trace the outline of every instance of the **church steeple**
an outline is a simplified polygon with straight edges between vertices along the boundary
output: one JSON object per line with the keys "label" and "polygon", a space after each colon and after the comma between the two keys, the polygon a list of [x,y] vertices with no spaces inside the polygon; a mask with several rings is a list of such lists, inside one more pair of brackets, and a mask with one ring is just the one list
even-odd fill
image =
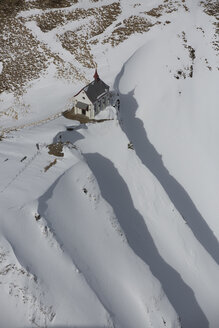
{"label": "church steeple", "polygon": [[95,81],[99,81],[100,79],[97,71],[97,67],[95,70],[95,73],[93,77],[94,77]]}

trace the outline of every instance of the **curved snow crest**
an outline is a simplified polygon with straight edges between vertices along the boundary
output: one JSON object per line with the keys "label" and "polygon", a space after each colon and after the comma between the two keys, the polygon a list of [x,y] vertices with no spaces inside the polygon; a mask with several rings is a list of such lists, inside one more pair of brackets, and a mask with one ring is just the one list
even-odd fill
{"label": "curved snow crest", "polygon": [[112,119],[117,119],[117,114],[116,109],[112,106],[107,106],[109,107],[105,107],[107,108],[103,110],[98,113],[95,117],[95,119],[99,119],[99,120],[103,119],[114,120]]}
{"label": "curved snow crest", "polygon": [[[42,217],[38,222],[28,223],[27,220],[20,218],[20,223],[26,232],[26,228],[29,234],[25,237],[19,233],[19,223],[17,228],[12,231],[5,229],[4,233],[8,240],[7,244],[2,242],[0,237],[0,275],[4,274],[4,280],[1,278],[3,292],[0,293],[1,315],[1,323],[3,327],[20,327],[20,321],[25,326],[29,327],[33,325],[42,327],[55,326],[79,326],[84,327],[90,325],[96,327],[111,327],[111,321],[109,315],[88,285],[70,258],[61,249],[62,245],[58,244],[54,232],[45,224],[45,220]],[[1,256],[6,257],[6,261],[1,262]],[[7,311],[4,312],[4,308],[7,303]],[[31,211],[32,207],[25,209]],[[26,217],[25,212],[22,217]],[[27,215],[29,220],[31,215]]]}
{"label": "curved snow crest", "polygon": [[48,298],[48,294],[45,285],[38,279],[36,275],[32,274],[27,267],[22,266],[17,257],[13,245],[4,237],[0,235],[0,261],[1,291],[0,299],[1,313],[1,327],[18,327],[20,322],[23,322],[25,326],[31,324],[43,326],[53,321],[56,315],[54,306]]}
{"label": "curved snow crest", "polygon": [[39,200],[39,211],[45,218],[52,228],[64,249],[83,274],[87,282],[113,319],[115,327],[137,328],[154,327],[180,327],[177,316],[161,288],[160,284],[157,279],[153,277],[148,267],[136,256],[128,245],[111,207],[102,197],[95,178],[85,162],[81,161],[76,164],[64,174],[49,192],[49,197],[46,193]]}
{"label": "curved snow crest", "polygon": [[[216,123],[219,119],[219,101],[217,87],[218,83],[217,62],[217,57],[211,45],[212,37],[208,18],[197,10],[195,14],[197,23],[195,29],[192,12],[187,18],[187,26],[179,24],[185,19],[180,17],[180,21],[174,22],[160,33],[154,33],[152,37],[148,37],[147,42],[133,54],[124,66],[124,73],[121,77],[118,88],[124,95],[134,90],[134,96],[138,104],[136,116],[142,120],[149,137],[154,146],[163,157],[165,164],[168,169],[184,187],[191,196],[196,206],[217,238],[219,238],[219,228],[217,214],[219,210],[218,196],[219,190],[219,176],[217,168],[219,164],[219,155],[217,141],[219,137],[218,127]],[[203,21],[209,29],[202,28],[204,33],[200,33],[200,26],[204,26]],[[205,45],[209,37],[208,46]]]}
{"label": "curved snow crest", "polygon": [[[179,265],[176,266],[177,259],[168,261],[182,276],[185,282],[189,283],[194,292],[198,302],[205,313],[211,327],[218,327],[218,313],[216,304],[218,303],[218,291],[214,289],[217,284],[219,256],[217,236],[219,229],[217,217],[218,209],[217,194],[218,196],[219,177],[216,168],[219,158],[216,150],[212,152],[212,148],[217,149],[218,129],[215,119],[218,115],[217,105],[218,99],[216,89],[216,68],[214,64],[212,50],[206,53],[197,31],[193,30],[186,45],[194,48],[196,56],[193,65],[193,76],[189,76],[184,69],[192,64],[191,54],[185,46],[181,27],[174,24],[169,29],[176,29],[171,39],[169,37],[170,30],[151,40],[138,50],[134,54],[125,64],[115,83],[121,92],[121,109],[123,121],[122,127],[128,138],[133,142],[136,153],[143,163],[157,178],[167,193],[173,204],[180,214],[186,224],[189,228],[184,231],[179,230],[179,242],[175,249],[180,248],[188,254],[185,263],[189,268],[183,268],[183,260],[179,260]],[[212,59],[212,72],[203,63],[203,56]],[[192,271],[198,272],[197,286]],[[194,263],[189,264],[189,258],[193,259]],[[185,77],[179,78],[180,74],[185,73]],[[186,33],[191,25],[187,24]],[[200,265],[200,273],[196,270]],[[167,257],[170,259],[171,250]],[[206,293],[208,288],[211,293]],[[200,46],[196,41],[200,40]],[[212,295],[207,299],[206,295]],[[174,75],[179,74],[177,79]],[[197,36],[197,40],[193,37]],[[155,65],[151,65],[152,61]]]}

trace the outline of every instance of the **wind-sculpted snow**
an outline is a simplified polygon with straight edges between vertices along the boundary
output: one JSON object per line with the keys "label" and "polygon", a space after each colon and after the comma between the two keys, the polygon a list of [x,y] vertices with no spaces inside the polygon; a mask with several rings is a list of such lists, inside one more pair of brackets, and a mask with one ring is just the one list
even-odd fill
{"label": "wind-sculpted snow", "polygon": [[[109,205],[102,198],[94,177],[85,163],[80,162],[67,171],[50,190],[40,198],[38,211],[47,221],[49,226],[55,233],[64,250],[73,260],[100,301],[110,314],[116,327],[145,327],[145,324],[152,327],[178,327],[177,319],[168,301],[155,278],[153,278],[148,268],[130,250],[116,217]],[[101,170],[105,171],[103,166]]]}
{"label": "wind-sculpted snow", "polygon": [[96,177],[101,189],[102,195],[112,207],[126,236],[129,243],[135,253],[147,264],[148,264],[153,274],[161,283],[165,293],[182,320],[184,326],[189,327],[197,326],[203,328],[208,326],[208,322],[205,316],[196,300],[192,289],[187,286],[177,272],[163,260],[158,251],[149,232],[142,216],[135,208],[127,186],[125,182],[116,169],[111,161],[98,154],[86,154],[86,158]]}
{"label": "wind-sculpted snow", "polygon": [[[0,327],[11,328],[31,327],[82,328],[197,328],[219,328],[218,306],[219,302],[218,197],[219,191],[218,112],[217,17],[217,1],[182,0],[156,1],[111,0],[13,1],[13,6],[8,6],[12,1],[4,0],[0,3],[2,53],[0,59],[1,94],[0,101]],[[72,108],[73,95],[92,79],[96,63],[101,78],[110,86],[115,95],[119,92],[121,104],[119,113],[112,106],[99,114],[96,121],[81,124],[61,116],[62,111]]]}
{"label": "wind-sculpted snow", "polygon": [[[207,52],[205,46],[205,39],[196,28],[191,34],[185,27],[185,32],[181,34],[182,27],[175,23],[173,27],[162,34],[148,40],[145,45],[135,53],[125,66],[123,72],[118,79],[117,84],[122,94],[124,119],[127,123],[123,125],[130,139],[136,139],[136,150],[143,163],[149,166],[161,183],[180,212],[191,227],[195,235],[218,263],[219,257],[219,247],[218,243],[219,229],[217,217],[218,207],[219,177],[217,168],[219,161],[217,142],[219,136],[216,121],[218,117],[218,100],[217,91],[218,77],[214,50],[209,47]],[[187,68],[194,64],[192,77],[188,75],[182,76],[183,67]],[[169,172],[174,176],[183,187],[185,191],[179,189],[176,183],[168,178]],[[202,57],[211,60],[211,69],[209,71]],[[169,33],[175,28],[175,35],[169,40]],[[193,57],[188,49],[188,44],[194,51]],[[188,20],[188,26],[191,26],[193,15]],[[197,16],[202,20],[202,14],[197,11]],[[200,22],[197,18],[197,27]],[[155,64],[151,65],[152,59]],[[169,47],[165,46],[169,42]],[[176,76],[177,71],[180,75]]]}
{"label": "wind-sculpted snow", "polygon": [[120,94],[122,114],[124,124],[121,125],[129,140],[132,140],[135,149],[138,156],[142,162],[157,178],[167,193],[174,205],[193,232],[196,238],[219,265],[219,246],[218,241],[213,232],[194,204],[186,191],[168,171],[163,162],[162,157],[156,150],[149,140],[143,123],[136,115],[138,104],[134,96],[134,91],[132,91],[127,94]]}
{"label": "wind-sculpted snow", "polygon": [[[207,55],[203,47],[203,39],[195,32],[189,36],[190,44],[196,44],[193,55],[187,54],[188,48],[192,49],[185,37],[190,32],[183,32],[184,45],[178,44],[177,40],[171,40],[168,47],[165,46],[169,39],[169,33],[163,33],[162,37],[158,34],[155,39],[150,40],[129,59],[116,79],[115,86],[121,91],[121,126],[128,138],[132,143],[137,155],[145,166],[151,171],[161,184],[177,210],[200,244],[216,262],[213,266],[218,273],[219,254],[217,213],[218,209],[218,202],[215,197],[218,193],[218,176],[215,165],[219,159],[217,152],[210,151],[217,148],[218,130],[214,122],[217,115],[217,92],[215,86],[216,68],[214,64],[213,49]],[[189,60],[194,66],[194,74],[185,75],[182,81],[175,83],[173,73],[179,67],[185,66],[186,61],[189,68]],[[216,308],[212,311],[213,302],[209,299],[206,303],[210,317],[210,326],[217,327],[219,320]],[[212,69],[214,73],[207,72],[202,62],[201,57],[204,53],[212,59]],[[180,37],[179,28],[175,23],[176,38]],[[152,143],[154,141],[163,156],[161,156]],[[181,184],[171,174],[168,169],[180,180]],[[208,104],[204,94],[208,90]],[[200,40],[199,48],[196,42],[195,37]],[[195,323],[190,322],[185,325],[191,326]],[[146,132],[150,133],[150,142]],[[152,61],[157,64],[151,66]],[[205,80],[198,81],[205,76]],[[207,129],[211,125],[211,132]],[[205,187],[200,190],[199,185]],[[185,50],[179,49],[184,46]]]}
{"label": "wind-sculpted snow", "polygon": [[[110,326],[110,320],[109,315],[88,285],[73,262],[63,251],[62,246],[59,242],[54,231],[49,228],[46,221],[38,212],[38,202],[36,201],[64,172],[81,158],[77,150],[64,147],[65,160],[58,160],[55,168],[51,168],[45,173],[43,169],[52,157],[40,141],[52,141],[49,136],[62,129],[65,119],[59,118],[57,122],[47,123],[47,128],[38,127],[20,132],[20,137],[10,145],[8,141],[1,145],[1,163],[3,167],[8,166],[8,176],[1,177],[1,186],[8,186],[1,191],[0,198],[1,203],[0,238],[0,272],[1,282],[0,287],[1,291],[0,296],[0,326],[5,327],[28,327],[36,325],[44,327],[51,326],[92,326],[97,327]],[[28,160],[37,149],[36,144],[38,140],[38,156],[31,161]],[[27,159],[20,163],[24,149],[26,153]],[[28,145],[23,146],[28,139]],[[21,166],[26,169],[20,171]],[[29,161],[26,167],[25,161]],[[77,126],[76,122],[72,125]]]}
{"label": "wind-sculpted snow", "polygon": [[[218,266],[201,245],[169,199],[162,187],[139,160],[136,152],[128,148],[129,139],[125,137],[117,123],[104,123],[103,126],[95,125],[79,132],[85,137],[80,137],[76,144],[84,154],[90,167],[96,176],[102,195],[113,208],[129,244],[137,255],[150,266],[151,271],[159,280],[168,298],[186,326],[191,327],[198,325],[202,327],[208,326],[208,320],[211,327],[217,327],[217,315],[218,291],[215,287],[218,275]],[[63,132],[63,138],[71,139],[71,135]],[[116,142],[112,144],[112,133]],[[125,119],[120,123],[125,125]],[[205,281],[209,281],[206,286]],[[102,137],[96,138],[97,135]]]}

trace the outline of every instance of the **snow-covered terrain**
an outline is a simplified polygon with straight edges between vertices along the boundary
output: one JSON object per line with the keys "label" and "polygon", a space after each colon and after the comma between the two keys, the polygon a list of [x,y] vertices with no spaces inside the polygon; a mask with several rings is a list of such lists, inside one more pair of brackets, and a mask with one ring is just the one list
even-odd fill
{"label": "snow-covered terrain", "polygon": [[[113,328],[197,328],[219,328],[219,249],[218,244],[219,234],[218,211],[219,180],[218,123],[219,117],[217,36],[218,12],[218,1],[178,0],[136,1],[78,0],[17,1],[15,8],[11,1],[4,0],[0,6],[1,47],[0,60],[0,295],[0,327]],[[60,113],[71,108],[73,95],[92,79],[96,63],[100,77],[120,96],[120,111],[110,106],[95,118],[102,122],[82,124],[64,117]]]}

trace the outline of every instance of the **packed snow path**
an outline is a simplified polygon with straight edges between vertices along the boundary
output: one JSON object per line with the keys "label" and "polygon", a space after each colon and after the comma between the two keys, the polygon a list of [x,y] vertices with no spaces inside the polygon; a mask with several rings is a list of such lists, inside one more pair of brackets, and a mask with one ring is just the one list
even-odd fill
{"label": "packed snow path", "polygon": [[59,117],[62,115],[62,112],[59,112],[44,119],[20,125],[18,125],[6,128],[1,129],[0,133],[2,134],[0,135],[4,135],[4,133],[8,133],[14,131],[21,130],[25,128],[36,126],[42,125]]}

